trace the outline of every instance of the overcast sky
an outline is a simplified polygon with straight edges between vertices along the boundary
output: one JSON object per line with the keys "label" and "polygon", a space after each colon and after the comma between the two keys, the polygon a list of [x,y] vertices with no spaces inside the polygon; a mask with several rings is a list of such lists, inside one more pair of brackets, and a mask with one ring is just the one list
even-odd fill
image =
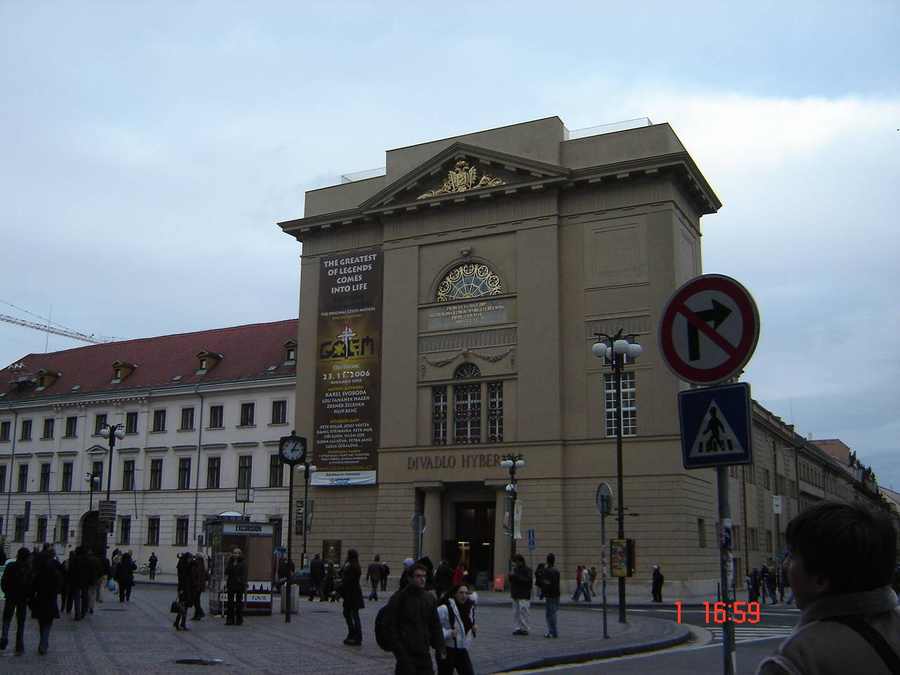
{"label": "overcast sky", "polygon": [[[750,289],[760,309],[763,336],[744,377],[757,400],[806,436],[842,439],[873,467],[882,484],[900,489],[900,302],[900,218],[900,2],[641,2],[639,10],[624,2],[249,2],[120,2],[0,0],[0,247],[3,269],[0,314],[97,335],[136,338],[287,318],[298,315],[300,246],[275,224],[302,215],[304,191],[340,181],[340,175],[383,166],[389,149],[557,114],[571,131],[639,117],[670,123],[725,206],[702,221],[704,272],[731,275]],[[0,321],[0,368],[30,353],[84,345]]]}

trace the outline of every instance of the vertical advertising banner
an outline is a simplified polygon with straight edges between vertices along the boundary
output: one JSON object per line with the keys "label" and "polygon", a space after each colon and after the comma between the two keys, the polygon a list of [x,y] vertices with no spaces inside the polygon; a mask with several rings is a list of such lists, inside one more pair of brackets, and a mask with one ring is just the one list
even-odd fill
{"label": "vertical advertising banner", "polygon": [[313,441],[313,455],[318,471],[312,475],[311,484],[319,486],[376,484],[377,454],[379,440],[382,301],[382,252],[373,250],[329,257],[321,259],[317,331],[315,434]]}

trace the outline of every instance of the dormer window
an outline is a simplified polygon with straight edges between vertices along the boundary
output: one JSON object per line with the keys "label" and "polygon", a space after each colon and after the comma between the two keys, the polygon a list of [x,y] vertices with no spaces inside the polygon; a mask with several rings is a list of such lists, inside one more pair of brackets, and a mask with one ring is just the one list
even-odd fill
{"label": "dormer window", "polygon": [[52,372],[45,369],[39,369],[36,374],[36,380],[37,390],[39,391],[51,385],[61,376],[61,372]]}
{"label": "dormer window", "polygon": [[130,375],[137,367],[137,364],[123,362],[118,360],[111,364],[112,372],[112,378],[111,383],[115,384],[120,382]]}
{"label": "dormer window", "polygon": [[296,353],[297,341],[292,339],[284,343],[284,365],[294,365],[296,362]]}
{"label": "dormer window", "polygon": [[207,373],[210,370],[223,358],[223,354],[214,353],[204,350],[197,354],[197,369],[196,374],[199,375]]}

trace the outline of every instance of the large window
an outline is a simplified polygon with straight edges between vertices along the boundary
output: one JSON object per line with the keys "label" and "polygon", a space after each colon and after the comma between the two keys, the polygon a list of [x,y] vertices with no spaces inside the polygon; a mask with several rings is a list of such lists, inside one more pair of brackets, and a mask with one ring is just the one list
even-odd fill
{"label": "large window", "polygon": [[159,517],[148,517],[148,527],[147,544],[157,546],[159,545],[160,537],[160,521]]}
{"label": "large window", "polygon": [[67,416],[65,423],[65,438],[73,438],[77,437],[77,424],[78,420],[77,416]]}
{"label": "large window", "polygon": [[220,487],[221,458],[217,457],[209,457],[207,465],[207,489],[216,489]]}
{"label": "large window", "polygon": [[181,423],[180,430],[194,430],[194,407],[186,407],[181,409]]}
{"label": "large window", "polygon": [[501,382],[491,382],[487,384],[488,400],[488,443],[503,442],[503,386]]}
{"label": "large window", "polygon": [[14,541],[21,542],[25,541],[25,516],[15,516],[14,527]]}
{"label": "large window", "polygon": [[251,402],[252,403],[242,403],[240,411],[240,426],[245,427],[250,426],[254,426],[255,421],[255,404]]}
{"label": "large window", "polygon": [[26,464],[20,464],[19,469],[17,491],[20,492],[27,492],[28,478],[29,466]]}
{"label": "large window", "polygon": [[32,439],[32,420],[23,420],[21,424],[20,430],[20,440],[24,441],[28,441]]}
{"label": "large window", "polygon": [[139,413],[136,411],[126,412],[125,427],[125,434],[138,434],[138,427]]}
{"label": "large window", "polygon": [[[445,445],[448,441],[448,429],[453,428],[452,443],[457,444],[482,443],[482,438],[486,437],[489,443],[498,443],[503,441],[503,419],[504,403],[502,382],[490,382],[480,381],[481,375],[479,368],[471,363],[464,363],[455,370],[454,379],[470,380],[451,386],[437,386],[432,388],[432,445]],[[485,399],[487,403],[487,416],[482,415]],[[452,407],[448,404],[452,388]]]}
{"label": "large window", "polygon": [[[635,394],[635,374],[631,372],[623,372],[621,376],[622,392],[621,398],[622,404],[622,436],[634,436],[637,432]],[[605,374],[605,423],[607,437],[616,437],[615,378],[613,374]]]}
{"label": "large window", "polygon": [[287,400],[277,400],[272,402],[271,424],[275,425],[280,424],[286,424],[287,420]]}
{"label": "large window", "polygon": [[73,462],[63,462],[62,467],[61,492],[71,492],[73,484],[74,464]]}
{"label": "large window", "polygon": [[0,465],[0,493],[6,492],[7,470],[6,465]]}
{"label": "large window", "polygon": [[9,442],[11,437],[11,421],[4,421],[0,423],[0,442]]}
{"label": "large window", "polygon": [[439,284],[436,298],[438,302],[443,302],[468,299],[492,295],[502,294],[502,286],[499,278],[487,265],[474,263],[465,263],[451,270]]}
{"label": "large window", "polygon": [[38,517],[37,522],[36,541],[41,543],[48,542],[48,517]]}
{"label": "large window", "polygon": [[186,490],[190,488],[191,466],[191,457],[183,457],[179,458],[178,479],[178,489]]}
{"label": "large window", "polygon": [[45,418],[43,424],[43,428],[42,439],[54,439],[55,418]]}
{"label": "large window", "polygon": [[446,385],[432,388],[432,444],[437,445],[445,445],[447,442],[447,431],[448,417],[447,413],[448,395]]}
{"label": "large window", "polygon": [[104,463],[101,461],[93,461],[92,464],[92,476],[98,477],[94,489],[97,490],[103,490],[103,482],[105,478],[104,467]]}
{"label": "large window", "polygon": [[58,516],[58,533],[57,537],[59,542],[62,544],[67,544],[69,540],[69,522],[70,524],[69,516]]}
{"label": "large window", "polygon": [[126,460],[123,465],[122,489],[126,491],[133,491],[135,488],[135,460]]}
{"label": "large window", "polygon": [[149,490],[162,490],[163,468],[163,460],[159,458],[151,460],[150,475],[150,481]]}
{"label": "large window", "polygon": [[[50,492],[51,470],[51,464],[48,462],[40,464],[40,475],[39,492]],[[44,541],[43,539],[39,539],[39,541]]]}
{"label": "large window", "polygon": [[189,519],[186,517],[177,517],[175,523],[175,539],[174,544],[180,546],[186,546],[188,542]]}
{"label": "large window", "polygon": [[238,469],[238,482],[237,487],[242,488],[248,488],[252,486],[252,456],[250,455],[239,456]]}
{"label": "large window", "polygon": [[454,385],[454,444],[479,443],[481,439],[481,386],[478,384]]}
{"label": "large window", "polygon": [[97,414],[95,416],[94,435],[99,435],[100,431],[107,426],[107,414]]}
{"label": "large window", "polygon": [[153,410],[153,421],[152,432],[164,432],[166,429],[166,409]]}
{"label": "large window", "polygon": [[219,429],[224,427],[224,405],[211,405],[209,411],[209,428]]}
{"label": "large window", "polygon": [[280,454],[273,454],[270,457],[269,487],[283,487],[284,482],[283,479],[284,472]]}
{"label": "large window", "polygon": [[131,543],[131,517],[124,516],[119,518],[119,542],[117,543],[127,545]]}

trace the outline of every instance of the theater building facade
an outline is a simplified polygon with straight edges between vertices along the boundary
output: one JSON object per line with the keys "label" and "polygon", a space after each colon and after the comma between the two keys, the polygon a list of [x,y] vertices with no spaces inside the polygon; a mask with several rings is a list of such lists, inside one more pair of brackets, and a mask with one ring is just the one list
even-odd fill
{"label": "theater building facade", "polygon": [[[413,515],[423,514],[422,553],[434,560],[463,561],[484,578],[506,571],[511,547],[508,529],[510,471],[500,465],[505,456],[521,457],[526,465],[516,470],[521,537],[516,548],[536,565],[552,550],[570,588],[577,564],[600,565],[600,523],[594,498],[600,481],[616,486],[614,391],[611,365],[591,353],[598,334],[631,333],[644,354],[626,366],[623,378],[624,492],[626,536],[636,541],[635,587],[648,586],[654,563],[665,571],[670,596],[714,592],[719,578],[715,471],[683,469],[676,396],[684,386],[663,363],[656,334],[664,306],[677,287],[701,273],[701,217],[718,211],[719,200],[670,126],[661,123],[571,139],[561,120],[553,117],[387,151],[385,174],[307,192],[304,217],[279,224],[302,244],[296,402],[296,433],[307,437],[317,472],[313,477],[317,528],[369,560],[376,553],[394,564],[418,551]],[[792,430],[753,404],[760,458],[754,466],[732,469],[737,581],[740,587],[749,557],[755,565],[777,551],[768,472],[777,448],[804,445]],[[781,470],[790,486],[793,469],[783,459]],[[615,517],[607,519],[607,532],[615,532]]]}

